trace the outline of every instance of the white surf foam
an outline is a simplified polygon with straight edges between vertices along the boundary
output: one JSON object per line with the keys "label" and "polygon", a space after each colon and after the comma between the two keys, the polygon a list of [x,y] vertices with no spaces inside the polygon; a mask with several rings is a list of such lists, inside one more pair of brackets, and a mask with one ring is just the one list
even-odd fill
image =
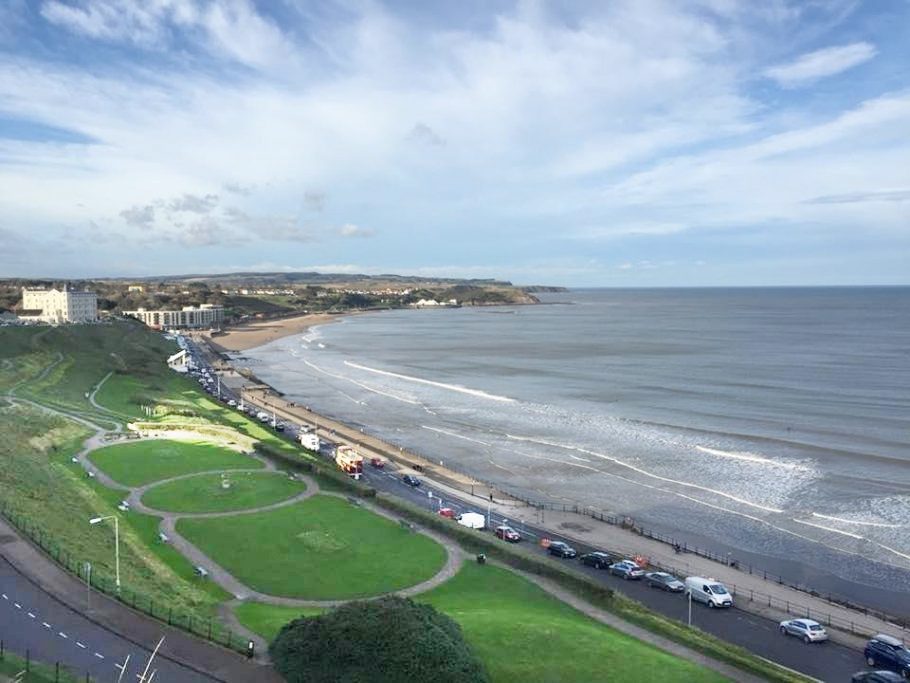
{"label": "white surf foam", "polygon": [[695,448],[699,451],[713,456],[744,461],[759,464],[787,469],[809,471],[810,468],[797,464],[778,461],[763,457],[752,453],[744,452],[733,452],[696,445]]}
{"label": "white surf foam", "polygon": [[580,447],[537,439],[506,434],[508,439],[537,443],[543,445],[584,453],[613,463],[631,470],[644,476],[690,488],[705,491],[729,499],[747,506],[773,513],[782,514],[784,510],[756,503],[725,492],[689,482],[674,479],[656,474],[611,456]]}
{"label": "white surf foam", "polygon": [[351,383],[373,393],[391,398],[395,400],[414,405],[421,405],[418,401],[395,394],[377,389],[366,384],[357,381],[351,378],[331,372],[319,367],[308,360],[303,361],[309,367],[330,377]]}
{"label": "white surf foam", "polygon": [[861,521],[812,512],[812,516],[817,518],[849,524],[864,526],[884,528],[902,528],[907,525],[887,523]]}
{"label": "white surf foam", "polygon": [[792,520],[796,523],[812,527],[839,534],[859,540],[867,540],[862,536],[854,533],[843,531],[838,529],[815,523],[797,519]]}
{"label": "white surf foam", "polygon": [[463,440],[487,446],[492,445],[488,442],[484,441],[462,435],[455,432],[439,428],[437,428],[425,425],[421,425],[421,428],[446,435]]}
{"label": "white surf foam", "polygon": [[349,361],[343,361],[347,366],[364,371],[417,383],[428,385],[482,398],[496,401],[514,403],[515,399],[457,385],[449,384],[377,369],[373,368]]}

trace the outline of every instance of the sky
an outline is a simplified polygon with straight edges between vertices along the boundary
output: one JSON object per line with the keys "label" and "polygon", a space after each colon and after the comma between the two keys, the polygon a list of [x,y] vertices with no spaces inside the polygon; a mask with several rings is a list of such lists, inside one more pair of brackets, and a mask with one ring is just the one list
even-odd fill
{"label": "sky", "polygon": [[716,286],[910,284],[910,0],[612,0],[581,2],[234,0],[0,0],[0,276],[70,278],[248,271],[309,271],[507,279],[516,283],[576,286]]}

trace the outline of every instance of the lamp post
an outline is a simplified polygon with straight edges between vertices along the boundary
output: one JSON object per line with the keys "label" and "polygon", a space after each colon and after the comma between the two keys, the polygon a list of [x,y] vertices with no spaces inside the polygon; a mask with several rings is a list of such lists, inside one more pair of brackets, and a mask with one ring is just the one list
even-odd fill
{"label": "lamp post", "polygon": [[104,521],[112,519],[114,520],[115,532],[115,559],[116,581],[117,592],[119,593],[121,587],[120,574],[119,551],[119,525],[117,515],[112,515],[110,516],[93,518],[89,520],[90,525],[95,525]]}

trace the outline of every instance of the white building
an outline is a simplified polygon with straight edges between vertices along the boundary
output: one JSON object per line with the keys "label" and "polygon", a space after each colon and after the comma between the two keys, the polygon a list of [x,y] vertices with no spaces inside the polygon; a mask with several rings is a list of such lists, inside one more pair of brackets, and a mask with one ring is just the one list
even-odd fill
{"label": "white building", "polygon": [[94,292],[86,291],[71,291],[64,287],[63,291],[55,289],[48,290],[23,288],[23,301],[19,316],[23,320],[41,321],[54,324],[93,322],[97,320],[97,296]]}
{"label": "white building", "polygon": [[179,310],[148,310],[141,308],[135,311],[124,311],[125,315],[137,318],[150,327],[157,329],[183,329],[216,328],[220,327],[224,317],[224,310],[221,306],[210,304],[203,304],[199,307],[187,306]]}

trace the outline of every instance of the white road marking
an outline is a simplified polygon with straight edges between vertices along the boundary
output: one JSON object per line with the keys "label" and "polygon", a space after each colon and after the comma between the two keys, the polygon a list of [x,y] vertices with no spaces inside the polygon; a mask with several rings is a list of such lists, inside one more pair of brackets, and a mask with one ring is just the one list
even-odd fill
{"label": "white road marking", "polygon": [[122,671],[125,667],[124,665],[114,663],[116,664],[114,666]]}
{"label": "white road marking", "polygon": [[105,657],[101,654],[97,652],[95,652],[94,655],[95,657],[103,660],[104,658]]}
{"label": "white road marking", "polygon": [[76,645],[82,649],[86,649],[86,646],[80,642],[78,642],[77,640]]}
{"label": "white road marking", "polygon": [[21,605],[18,603],[14,603],[14,606],[18,609],[22,609]]}
{"label": "white road marking", "polygon": [[2,593],[2,597],[4,600],[8,600],[9,599],[7,595],[4,593],[3,595]]}
{"label": "white road marking", "polygon": [[63,638],[68,640],[68,636],[64,633],[62,632],[58,632],[58,635]]}
{"label": "white road marking", "polygon": [[42,622],[42,625],[48,629],[50,629],[52,628],[50,624],[46,622]]}
{"label": "white road marking", "polygon": [[34,613],[30,612],[28,612],[28,616],[33,619],[35,619],[36,618]]}

